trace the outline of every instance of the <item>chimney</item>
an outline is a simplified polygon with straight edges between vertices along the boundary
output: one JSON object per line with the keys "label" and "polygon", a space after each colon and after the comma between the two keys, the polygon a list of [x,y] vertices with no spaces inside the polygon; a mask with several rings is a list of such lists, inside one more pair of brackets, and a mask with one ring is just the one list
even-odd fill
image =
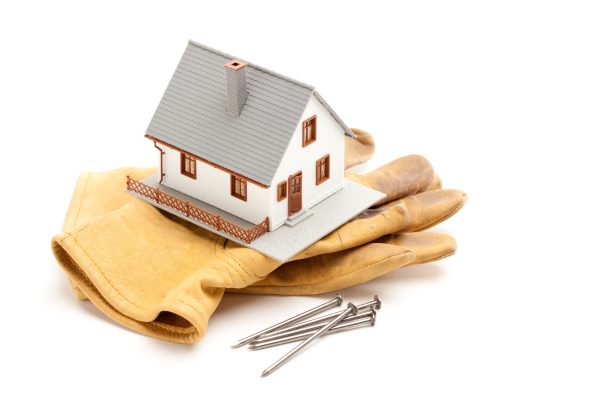
{"label": "chimney", "polygon": [[247,98],[246,83],[246,77],[245,68],[247,64],[239,60],[234,59],[224,64],[226,72],[226,89],[227,103],[226,107],[227,113],[234,117],[239,116],[245,103]]}

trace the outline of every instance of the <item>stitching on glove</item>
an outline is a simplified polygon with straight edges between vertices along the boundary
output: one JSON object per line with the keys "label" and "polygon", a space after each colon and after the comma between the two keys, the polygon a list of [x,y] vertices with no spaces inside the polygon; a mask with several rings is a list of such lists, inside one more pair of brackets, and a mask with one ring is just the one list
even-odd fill
{"label": "stitching on glove", "polygon": [[344,243],[342,238],[340,234],[340,230],[338,229],[337,228],[336,233],[337,234],[340,244],[341,247],[339,248],[344,248]]}
{"label": "stitching on glove", "polygon": [[[229,261],[222,257],[222,249],[225,244],[228,240],[224,238],[217,236],[214,241],[213,246],[213,253],[217,259],[222,261],[229,266]],[[230,280],[233,280],[233,276],[231,271],[233,267],[229,268],[225,268],[227,275]],[[221,277],[223,272],[222,269],[216,268],[211,265],[209,269],[216,271]]]}
{"label": "stitching on glove", "polygon": [[[229,252],[227,251],[226,247],[230,240],[225,238],[220,238],[216,243],[217,245],[220,241],[220,246],[216,246],[216,253],[218,258],[226,264],[227,268],[227,272],[230,278],[230,282],[234,282],[238,279],[245,283],[252,279],[250,272],[242,265],[240,261]],[[240,270],[244,272],[247,277],[245,279]]]}
{"label": "stitching on glove", "polygon": [[437,261],[453,255],[454,255],[456,251],[450,251],[446,253],[445,253],[434,258],[432,258],[424,260],[420,260],[418,264],[423,264]]}

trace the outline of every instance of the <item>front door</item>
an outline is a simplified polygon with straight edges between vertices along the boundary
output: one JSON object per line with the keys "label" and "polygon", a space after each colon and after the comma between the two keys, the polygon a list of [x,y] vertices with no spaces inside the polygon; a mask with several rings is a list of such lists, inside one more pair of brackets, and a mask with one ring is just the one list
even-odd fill
{"label": "front door", "polygon": [[293,175],[289,176],[288,181],[288,216],[290,216],[298,211],[302,209],[302,173],[301,171]]}

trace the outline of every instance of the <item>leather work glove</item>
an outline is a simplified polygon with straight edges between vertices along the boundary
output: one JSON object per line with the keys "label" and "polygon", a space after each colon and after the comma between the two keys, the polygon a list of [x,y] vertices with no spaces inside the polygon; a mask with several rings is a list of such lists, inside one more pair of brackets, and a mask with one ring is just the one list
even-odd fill
{"label": "leather work glove", "polygon": [[[180,343],[194,343],[202,337],[209,319],[226,291],[288,295],[325,293],[365,282],[406,265],[434,261],[453,254],[456,246],[453,238],[443,234],[419,232],[450,217],[460,209],[466,200],[465,194],[458,190],[440,189],[441,184],[428,161],[415,155],[398,159],[372,172],[363,175],[347,174],[348,178],[385,193],[385,199],[309,247],[284,264],[156,208],[125,192],[126,174],[139,181],[153,173],[156,169],[124,168],[102,173],[84,173],[78,180],[65,220],[62,233],[53,237],[52,246],[55,257],[68,276],[78,298],[90,300],[109,317],[132,330],[154,337]],[[371,157],[374,147],[372,137],[364,131],[353,129],[359,138],[346,140],[346,168],[366,161]]]}

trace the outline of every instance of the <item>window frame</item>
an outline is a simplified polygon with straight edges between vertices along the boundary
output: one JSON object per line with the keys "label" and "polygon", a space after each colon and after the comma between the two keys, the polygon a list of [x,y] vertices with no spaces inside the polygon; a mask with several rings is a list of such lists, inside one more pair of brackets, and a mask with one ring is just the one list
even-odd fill
{"label": "window frame", "polygon": [[[316,185],[320,185],[322,183],[326,181],[330,178],[330,154],[328,154],[318,159],[315,164],[316,168]],[[320,173],[321,169],[320,167],[322,163],[325,163],[325,173],[322,177]]]}
{"label": "window frame", "polygon": [[[197,165],[196,158],[186,153],[181,152],[180,155],[180,170],[181,174],[190,178],[195,179],[197,178]],[[188,172],[185,167],[185,164],[186,160],[189,160],[189,165],[192,166],[193,164],[193,172]]]}
{"label": "window frame", "polygon": [[287,181],[281,181],[277,186],[277,201],[279,202],[287,198]]}
{"label": "window frame", "polygon": [[[317,117],[318,116],[314,115],[302,122],[302,147],[306,147],[317,140]],[[309,125],[312,125],[312,137],[308,140],[307,137],[308,129]]]}
{"label": "window frame", "polygon": [[[230,190],[231,196],[232,196],[239,199],[243,201],[247,201],[248,189],[247,180],[239,176],[231,174],[230,185]],[[235,189],[236,181],[240,181],[240,189],[243,185],[243,194],[241,193],[237,193]],[[242,190],[239,191],[242,192]]]}

